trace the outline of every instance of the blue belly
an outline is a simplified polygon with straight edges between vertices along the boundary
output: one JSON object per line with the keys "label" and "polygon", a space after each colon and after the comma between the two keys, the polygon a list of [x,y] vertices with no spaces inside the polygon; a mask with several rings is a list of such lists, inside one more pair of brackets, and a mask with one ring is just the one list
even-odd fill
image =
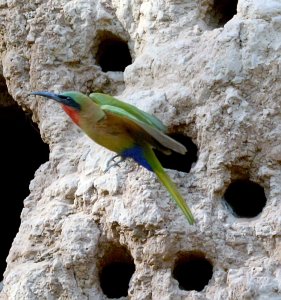
{"label": "blue belly", "polygon": [[151,167],[148,163],[144,156],[143,150],[142,147],[138,146],[135,146],[135,147],[128,149],[124,150],[121,154],[122,157],[127,158],[131,158],[135,160],[138,164],[146,168],[147,170],[152,171],[153,171]]}

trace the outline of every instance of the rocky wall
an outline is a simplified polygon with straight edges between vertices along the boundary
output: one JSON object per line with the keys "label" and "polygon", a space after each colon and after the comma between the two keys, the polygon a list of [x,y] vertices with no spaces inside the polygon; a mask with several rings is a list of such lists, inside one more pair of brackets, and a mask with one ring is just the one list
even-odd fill
{"label": "rocky wall", "polygon": [[[42,138],[50,147],[50,160],[38,169],[30,185],[30,194],[24,201],[21,225],[8,256],[1,299],[147,299],[281,299],[281,216],[281,114],[280,110],[281,96],[281,3],[277,0],[241,0],[237,1],[187,0],[143,0],[90,0],[4,1],[0,2],[1,14],[1,49],[3,72],[10,94],[25,109],[33,112],[33,119],[38,123]],[[197,223],[191,227],[153,174],[129,160],[105,173],[106,163],[113,153],[93,143],[72,123],[57,104],[28,95],[35,90],[65,91],[77,90],[87,93],[98,91],[112,94],[160,118],[168,126],[170,134],[178,134],[193,141],[197,148],[196,159],[188,171],[179,171],[172,166],[167,170],[194,213]],[[102,64],[113,57],[102,57],[116,43],[129,51],[125,56],[126,66],[118,68]],[[120,293],[121,282],[124,278],[130,286]],[[112,62],[124,59],[122,52]],[[187,164],[188,154],[181,163]]]}

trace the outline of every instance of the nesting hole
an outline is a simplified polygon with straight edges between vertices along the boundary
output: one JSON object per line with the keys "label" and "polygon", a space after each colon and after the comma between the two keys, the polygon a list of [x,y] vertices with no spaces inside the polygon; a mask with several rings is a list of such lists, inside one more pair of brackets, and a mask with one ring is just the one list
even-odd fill
{"label": "nesting hole", "polygon": [[212,7],[210,7],[208,15],[206,19],[208,24],[213,27],[221,27],[225,25],[229,20],[233,18],[233,17],[237,12],[237,8],[238,0],[214,0],[213,3]]}
{"label": "nesting hole", "polygon": [[164,168],[171,169],[188,173],[190,170],[192,166],[192,164],[196,162],[198,158],[198,150],[197,146],[193,142],[191,138],[181,134],[170,134],[169,136],[171,137],[185,146],[188,152],[184,155],[174,152],[173,151],[171,155],[166,155],[163,153],[159,151],[155,150],[155,153],[157,157],[161,163]]}
{"label": "nesting hole", "polygon": [[135,271],[135,267],[133,259],[128,250],[124,247],[113,245],[111,245],[102,259],[99,266],[99,275],[100,285],[103,292],[108,298],[116,298],[125,297],[128,295],[129,283],[132,276]]}
{"label": "nesting hole", "polygon": [[29,195],[29,184],[36,170],[40,165],[48,160],[49,154],[49,147],[41,139],[37,125],[32,122],[30,114],[25,113],[16,103],[8,93],[4,78],[0,76],[0,137],[1,143],[0,152],[1,178],[0,182],[1,198],[0,223],[1,221],[2,234],[0,252],[0,280],[2,280],[2,275],[6,267],[6,259],[13,240],[18,231],[20,223],[20,216],[23,206],[23,200]]}
{"label": "nesting hole", "polygon": [[239,179],[241,180],[236,180],[229,185],[224,195],[224,199],[227,204],[231,209],[236,217],[240,217],[251,218],[255,217],[261,213],[266,204],[266,198],[264,188],[258,184],[250,180],[246,179]]}
{"label": "nesting hole", "polygon": [[213,273],[213,267],[209,260],[206,259],[204,255],[200,252],[194,252],[190,253],[180,253],[175,263],[173,271],[173,277],[178,281],[180,289],[188,291],[194,290],[198,291],[202,291],[212,277]]}
{"label": "nesting hole", "polygon": [[112,71],[119,71],[123,72],[127,66],[131,64],[132,60],[127,42],[115,35],[111,33],[106,31],[107,32],[102,32],[98,34],[98,41],[99,39],[98,49],[96,55],[96,59],[97,63],[101,66],[103,72]]}

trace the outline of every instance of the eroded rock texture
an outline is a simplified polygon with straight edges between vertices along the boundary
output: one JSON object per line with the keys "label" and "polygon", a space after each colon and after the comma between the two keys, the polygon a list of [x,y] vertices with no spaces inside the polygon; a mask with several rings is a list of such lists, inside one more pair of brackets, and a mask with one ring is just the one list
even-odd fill
{"label": "eroded rock texture", "polygon": [[[30,185],[30,195],[25,199],[21,225],[8,257],[8,265],[4,275],[3,299],[105,299],[109,298],[143,299],[280,299],[281,291],[281,188],[281,89],[281,3],[277,0],[258,1],[252,0],[227,1],[197,0],[173,1],[86,0],[9,1],[2,0],[1,5],[1,49],[3,72],[10,94],[23,108],[33,112],[33,119],[38,123],[43,140],[50,145],[50,160],[40,167]],[[104,174],[105,165],[112,153],[93,143],[72,124],[57,104],[28,95],[33,90],[49,90],[57,92],[72,89],[84,92],[100,91],[113,94],[159,117],[169,128],[170,132],[190,137],[198,148],[198,158],[189,172],[168,171],[193,211],[197,221],[196,226],[190,226],[153,174],[128,161]],[[228,187],[237,180],[247,189],[236,186],[233,198],[228,206],[223,199]],[[251,182],[256,183],[261,191],[261,206],[256,209],[256,199],[260,197],[252,187]],[[125,277],[130,279],[129,288],[121,292],[118,288]],[[112,58],[120,50],[109,51],[117,45],[121,45],[120,55]],[[118,62],[130,63],[124,71]],[[108,59],[102,57],[107,50],[109,54]],[[113,64],[105,65],[110,59]]]}

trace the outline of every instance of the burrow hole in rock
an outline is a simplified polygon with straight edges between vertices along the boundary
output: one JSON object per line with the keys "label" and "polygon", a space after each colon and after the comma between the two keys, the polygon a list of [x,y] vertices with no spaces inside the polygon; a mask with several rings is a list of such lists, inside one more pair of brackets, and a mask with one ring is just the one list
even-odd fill
{"label": "burrow hole in rock", "polygon": [[157,157],[161,163],[164,168],[171,169],[188,173],[190,170],[193,164],[197,161],[198,157],[198,149],[196,145],[192,140],[191,138],[182,134],[177,133],[168,135],[185,146],[188,152],[184,155],[180,154],[176,152],[172,152],[172,154],[168,155],[166,155],[163,153],[159,151],[155,150],[155,153]]}
{"label": "burrow hole in rock", "polygon": [[129,285],[131,278],[135,271],[135,267],[133,259],[126,247],[118,246],[113,244],[108,246],[105,254],[101,260],[99,264],[99,275],[100,285],[103,292],[108,298],[117,298],[126,297],[128,294]]}
{"label": "burrow hole in rock", "polygon": [[0,182],[1,198],[1,202],[0,219],[2,231],[0,254],[0,280],[2,280],[3,273],[6,267],[6,261],[12,242],[18,231],[20,223],[20,215],[23,208],[23,201],[29,194],[29,185],[34,176],[35,171],[40,165],[48,160],[49,156],[49,147],[41,139],[37,125],[32,122],[30,114],[24,112],[17,104],[9,94],[3,76],[0,76],[0,138],[1,142],[0,153],[0,166],[1,178]]}
{"label": "burrow hole in rock", "polygon": [[212,5],[209,9],[206,18],[206,20],[209,26],[211,26],[215,28],[224,26],[228,21],[232,19],[235,14],[236,16],[237,10],[237,8],[238,0],[214,0]]}
{"label": "burrow hole in rock", "polygon": [[267,200],[265,195],[264,188],[260,185],[248,179],[239,179],[233,181],[228,187],[224,195],[224,200],[233,213],[237,217],[251,218],[255,217],[261,213],[266,204]]}
{"label": "burrow hole in rock", "polygon": [[132,59],[127,42],[110,32],[106,31],[101,31],[97,36],[97,40],[99,41],[97,50],[96,57],[97,64],[101,66],[103,72],[112,71],[119,71],[123,72],[127,66],[132,63]]}
{"label": "burrow hole in rock", "polygon": [[178,282],[180,289],[188,291],[194,290],[198,291],[202,291],[206,285],[208,285],[209,281],[212,277],[213,273],[213,267],[210,261],[206,258],[204,254],[200,252],[187,252],[185,253],[180,253],[176,259],[173,271],[173,276]]}

